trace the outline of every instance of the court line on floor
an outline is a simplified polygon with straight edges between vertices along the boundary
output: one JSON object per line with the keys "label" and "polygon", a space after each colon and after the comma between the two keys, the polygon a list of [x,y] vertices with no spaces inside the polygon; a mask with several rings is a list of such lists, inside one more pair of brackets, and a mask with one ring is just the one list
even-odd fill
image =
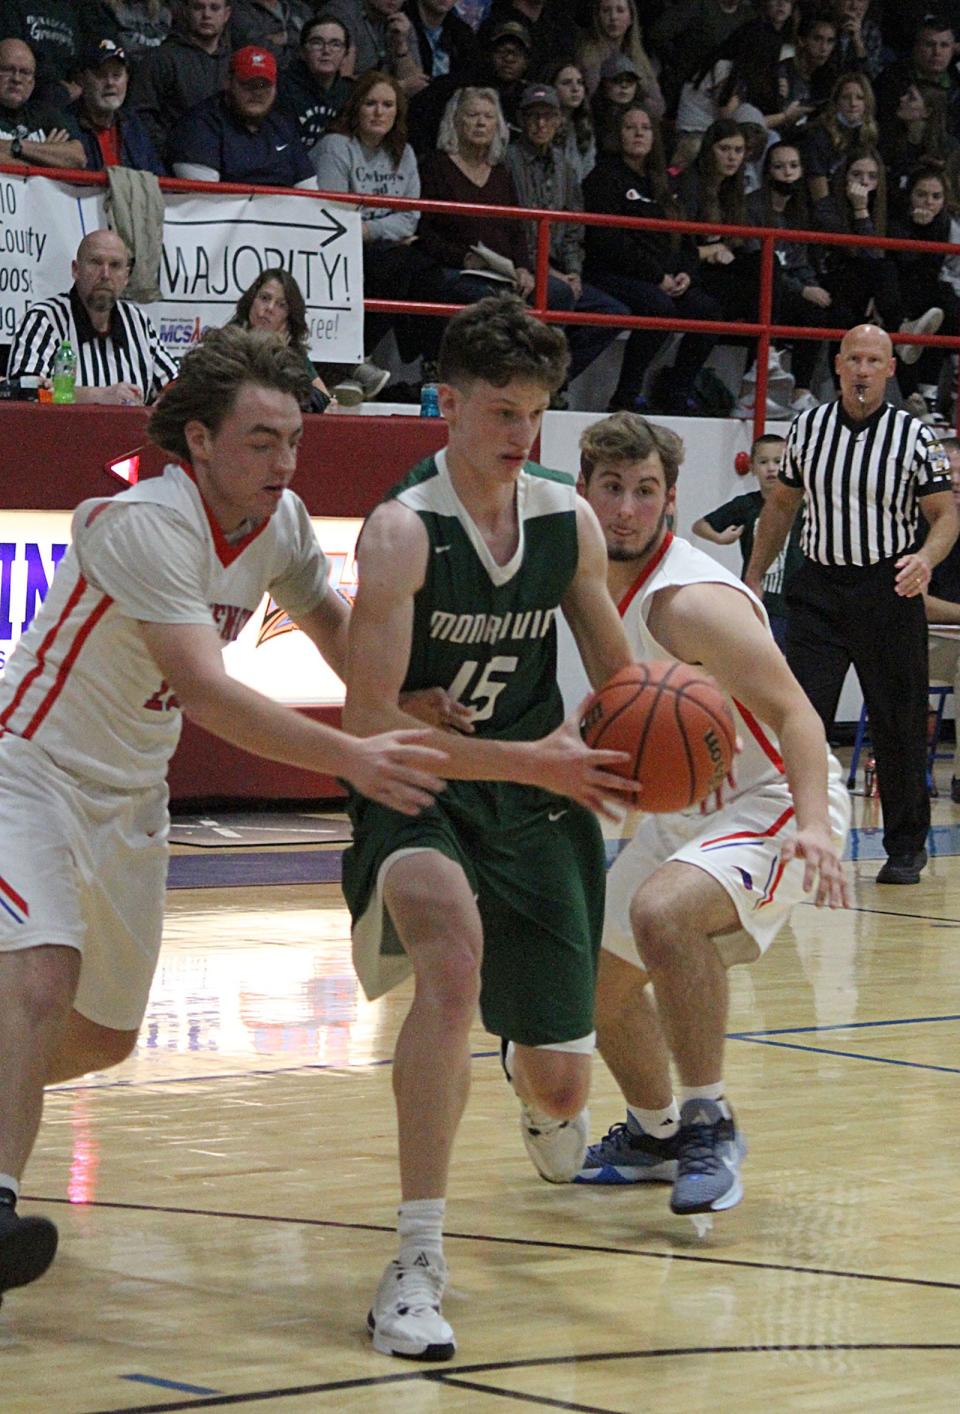
{"label": "court line on floor", "polygon": [[919,1024],[943,1021],[960,1021],[960,1014],[937,1015],[900,1018],[816,1025],[761,1029],[728,1034],[727,1039],[751,1039],[768,1036],[821,1033],[831,1031],[878,1028],[882,1027]]}
{"label": "court line on floor", "polygon": [[960,1068],[852,1052],[826,1047],[820,1047],[793,1042],[778,1041],[761,1037],[739,1036],[731,1039],[742,1040],[769,1047],[795,1050],[814,1054],[844,1058],[936,1072],[960,1074]]}
{"label": "court line on floor", "polygon": [[649,1360],[716,1355],[779,1354],[843,1352],[848,1353],[920,1352],[929,1354],[960,1351],[960,1344],[943,1342],[875,1342],[839,1343],[820,1342],[756,1345],[674,1347],[550,1357],[533,1357],[521,1360],[477,1363],[452,1368],[421,1370],[237,1393],[193,1400],[86,1411],[86,1414],[173,1414],[173,1411],[217,1407],[262,1401],[419,1382],[474,1388],[486,1393],[502,1394],[521,1402],[544,1404],[585,1414],[617,1414],[608,1408],[576,1404],[518,1391],[502,1391],[478,1382],[470,1384],[463,1376],[529,1369],[542,1369],[567,1365],[588,1365],[629,1360]]}
{"label": "court line on floor", "polygon": [[[960,1282],[824,1268],[742,1258],[723,1257],[678,1251],[673,1248],[665,1251],[562,1241],[542,1238],[525,1238],[444,1229],[444,1239],[484,1242],[496,1245],[614,1256],[620,1255],[762,1271],[784,1271],[802,1275],[821,1276],[960,1292]],[[27,1193],[25,1201],[93,1209],[141,1212],[289,1225],[356,1232],[376,1232],[396,1236],[395,1224],[366,1223],[278,1214],[255,1213],[113,1200],[89,1200],[76,1205],[70,1198]]]}
{"label": "court line on floor", "polygon": [[[242,1079],[254,1077],[265,1078],[302,1072],[329,1072],[346,1073],[383,1067],[393,1064],[393,1057],[389,1056],[357,1065],[338,1065],[331,1063],[303,1063],[292,1066],[279,1066],[275,1068],[258,1068],[236,1072],[167,1077],[150,1079],[122,1079],[84,1083],[73,1081],[45,1087],[45,1094],[61,1093],[66,1094],[83,1091],[111,1089],[136,1089],[180,1084]],[[493,1058],[500,1059],[499,1050],[471,1053],[471,1060]]]}

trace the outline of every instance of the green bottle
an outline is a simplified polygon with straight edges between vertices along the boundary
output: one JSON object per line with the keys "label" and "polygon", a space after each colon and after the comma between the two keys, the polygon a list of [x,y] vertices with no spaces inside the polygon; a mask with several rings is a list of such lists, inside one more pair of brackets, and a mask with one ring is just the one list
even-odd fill
{"label": "green bottle", "polygon": [[65,339],[60,343],[54,358],[52,369],[53,403],[58,404],[73,404],[75,400],[75,392],[77,361],[76,354],[69,340]]}

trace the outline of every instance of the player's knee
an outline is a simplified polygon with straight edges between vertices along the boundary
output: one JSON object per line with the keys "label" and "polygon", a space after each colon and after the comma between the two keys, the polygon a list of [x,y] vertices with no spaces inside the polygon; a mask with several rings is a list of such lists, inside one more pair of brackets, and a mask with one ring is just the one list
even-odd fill
{"label": "player's knee", "polygon": [[518,1051],[516,1059],[523,1093],[536,1108],[554,1118],[567,1119],[575,1117],[586,1105],[589,1094],[591,1069],[589,1057],[581,1057],[544,1048],[538,1048],[528,1051]]}
{"label": "player's knee", "polygon": [[101,1027],[92,1027],[88,1042],[89,1069],[108,1069],[121,1063],[131,1055],[135,1047],[138,1035],[138,1031],[119,1031]]}
{"label": "player's knee", "polygon": [[651,893],[641,890],[634,898],[630,907],[630,917],[631,927],[643,968],[651,973],[672,965],[677,960],[679,949],[679,940],[668,913],[661,907]]}

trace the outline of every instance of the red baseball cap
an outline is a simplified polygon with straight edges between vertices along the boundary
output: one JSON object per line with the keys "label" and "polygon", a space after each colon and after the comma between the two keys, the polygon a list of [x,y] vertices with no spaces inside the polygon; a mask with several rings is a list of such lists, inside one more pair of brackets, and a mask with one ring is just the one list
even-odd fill
{"label": "red baseball cap", "polygon": [[242,80],[262,79],[271,83],[276,83],[277,67],[275,57],[271,52],[257,46],[246,46],[233,53],[230,62],[230,72]]}

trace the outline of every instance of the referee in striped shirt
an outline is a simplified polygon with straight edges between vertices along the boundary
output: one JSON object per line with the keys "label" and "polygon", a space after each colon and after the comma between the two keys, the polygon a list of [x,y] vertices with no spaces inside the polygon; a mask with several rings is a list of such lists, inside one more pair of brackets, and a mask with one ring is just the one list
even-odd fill
{"label": "referee in striped shirt", "polygon": [[166,384],[176,377],[177,366],[161,344],[156,328],[137,304],[120,299],[129,279],[131,263],[127,247],[117,233],[98,229],[83,237],[72,265],[74,284],[70,291],[29,306],[13,339],[8,366],[8,379],[29,375],[50,378],[55,355],[63,339],[69,339],[77,355],[76,401],[90,403],[141,404],[153,402]]}
{"label": "referee in striped shirt", "polygon": [[[933,569],[951,549],[960,527],[952,494],[947,456],[927,425],[884,401],[886,382],[895,372],[892,344],[885,331],[863,324],[847,332],[835,362],[841,392],[839,399],[797,416],[789,430],[779,478],[761,512],[746,581],[759,595],[761,578],[786,538],[801,503],[805,505],[804,562],[788,588],[789,620],[785,655],[829,732],[850,663],[855,666],[868,711],[884,822],[884,845],[888,858],[876,878],[882,884],[915,884],[927,860],[925,845],[931,819],[926,780],[928,688],[928,649],[923,597]],[[921,547],[918,509],[930,526]]]}

